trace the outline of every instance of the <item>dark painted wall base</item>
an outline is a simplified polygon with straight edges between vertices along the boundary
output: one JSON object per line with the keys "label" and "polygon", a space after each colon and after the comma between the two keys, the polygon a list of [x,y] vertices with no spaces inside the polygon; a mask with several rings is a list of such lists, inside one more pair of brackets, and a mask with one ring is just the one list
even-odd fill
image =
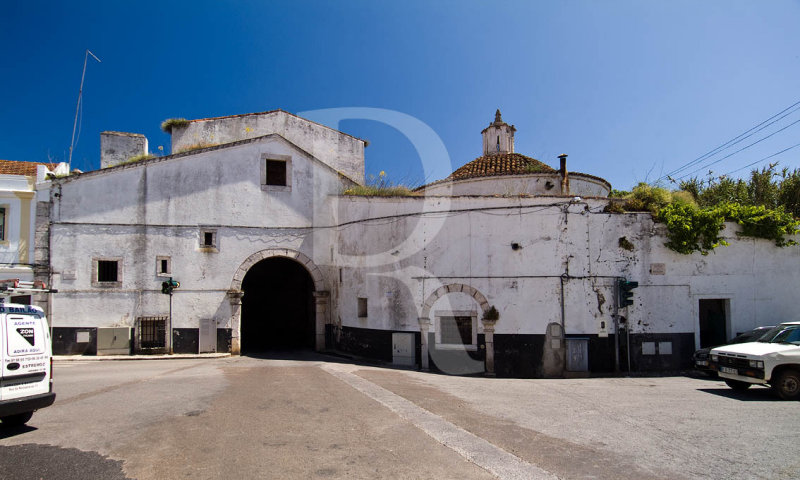
{"label": "dark painted wall base", "polygon": [[[97,329],[88,327],[84,328],[78,327],[53,327],[52,351],[54,355],[96,355],[97,351]],[[89,332],[89,342],[77,342],[78,332]]]}
{"label": "dark painted wall base", "polygon": [[217,353],[231,353],[232,332],[230,328],[217,328]]}
{"label": "dark painted wall base", "polygon": [[[631,373],[675,372],[691,368],[691,357],[694,350],[694,333],[668,333],[664,334],[632,334],[630,338],[631,344]],[[543,377],[542,360],[544,352],[545,335],[511,334],[494,334],[495,356],[495,372],[498,377],[531,378]],[[326,331],[326,346],[363,357],[392,362],[392,331],[349,327],[342,327],[338,342],[333,328],[329,325]],[[435,334],[429,333],[429,365],[431,370],[451,374],[478,374],[476,365],[485,363],[485,335],[478,335],[478,350],[469,352],[437,349],[435,345]],[[607,374],[615,372],[615,348],[614,335],[599,337],[595,335],[568,335],[567,338],[574,337],[588,338],[588,367],[591,374]],[[663,344],[663,350],[671,346],[671,353],[665,354],[656,347],[656,355],[644,354],[642,342],[668,342],[672,345]],[[620,335],[620,371],[627,372],[627,357],[626,336]],[[417,368],[420,366],[421,345],[419,331],[415,335]]]}
{"label": "dark painted wall base", "polygon": [[[53,341],[52,346],[54,355],[97,355],[97,328],[67,327],[53,327]],[[199,328],[174,328],[173,333],[173,353],[199,353]],[[231,328],[217,328],[217,352],[230,353],[231,349]],[[89,342],[77,342],[78,332],[89,332]],[[132,340],[136,332],[132,329]],[[160,350],[152,353],[164,353]]]}
{"label": "dark painted wall base", "polygon": [[195,328],[173,328],[173,353],[199,353],[199,329]]}

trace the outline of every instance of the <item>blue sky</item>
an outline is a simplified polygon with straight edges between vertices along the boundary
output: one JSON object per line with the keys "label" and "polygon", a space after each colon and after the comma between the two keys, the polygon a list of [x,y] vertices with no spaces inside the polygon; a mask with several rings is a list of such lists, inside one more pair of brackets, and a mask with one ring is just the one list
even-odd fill
{"label": "blue sky", "polygon": [[[395,110],[419,119],[438,133],[449,153],[450,165],[425,174],[418,153],[401,133],[379,122],[350,120],[337,127],[371,142],[366,152],[368,174],[385,170],[392,180],[418,184],[441,178],[481,154],[481,132],[500,107],[504,120],[517,126],[516,150],[557,167],[557,154],[569,153],[568,169],[605,177],[615,188],[626,189],[641,181],[653,181],[691,161],[800,100],[800,1],[471,1],[235,1],[50,2],[5,0],[0,7],[0,158],[29,161],[65,160],[68,152],[85,49],[90,49],[103,63],[88,60],[79,137],[72,166],[86,170],[99,167],[99,132],[109,130],[145,133],[154,152],[160,144],[169,150],[169,137],[158,128],[162,120],[173,117],[198,118],[281,109],[293,112],[342,107],[368,107]],[[697,165],[701,178],[709,169],[722,175],[800,142],[800,117],[800,109],[735,146]],[[800,146],[770,159],[790,168],[800,167]],[[782,128],[787,129],[709,167],[705,165]]]}

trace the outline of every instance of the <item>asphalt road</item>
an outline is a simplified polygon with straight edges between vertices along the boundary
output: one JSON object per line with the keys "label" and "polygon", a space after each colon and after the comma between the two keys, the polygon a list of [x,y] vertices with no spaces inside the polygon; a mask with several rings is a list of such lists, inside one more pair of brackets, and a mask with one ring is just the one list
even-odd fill
{"label": "asphalt road", "polygon": [[800,425],[800,403],[778,401],[763,387],[735,393],[719,381],[684,377],[535,380],[454,377],[349,364],[313,354],[300,354],[281,359],[238,357],[196,360],[56,362],[57,402],[51,407],[37,412],[25,428],[0,428],[0,479],[54,479],[379,478],[666,478],[800,478],[800,447],[796,440]]}

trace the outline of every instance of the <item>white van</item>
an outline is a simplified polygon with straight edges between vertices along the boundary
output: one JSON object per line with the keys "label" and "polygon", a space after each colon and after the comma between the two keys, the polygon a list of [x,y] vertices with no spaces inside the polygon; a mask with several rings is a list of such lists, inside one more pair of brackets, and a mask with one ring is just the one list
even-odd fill
{"label": "white van", "polygon": [[[36,306],[5,303],[0,303],[0,427],[7,426],[21,425],[27,422],[35,411],[53,404],[55,397],[52,386],[52,351],[50,334],[47,320],[42,309]],[[8,298],[8,293],[13,290],[15,295],[26,294],[18,290],[0,287],[0,298]]]}

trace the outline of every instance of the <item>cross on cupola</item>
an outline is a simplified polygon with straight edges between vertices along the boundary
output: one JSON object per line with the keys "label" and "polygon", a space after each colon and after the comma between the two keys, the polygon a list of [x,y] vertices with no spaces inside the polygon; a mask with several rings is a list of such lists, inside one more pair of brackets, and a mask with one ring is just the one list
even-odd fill
{"label": "cross on cupola", "polygon": [[503,154],[508,153],[514,153],[514,134],[516,130],[513,125],[509,125],[502,120],[500,109],[497,109],[494,122],[493,122],[481,132],[483,137],[483,155]]}

